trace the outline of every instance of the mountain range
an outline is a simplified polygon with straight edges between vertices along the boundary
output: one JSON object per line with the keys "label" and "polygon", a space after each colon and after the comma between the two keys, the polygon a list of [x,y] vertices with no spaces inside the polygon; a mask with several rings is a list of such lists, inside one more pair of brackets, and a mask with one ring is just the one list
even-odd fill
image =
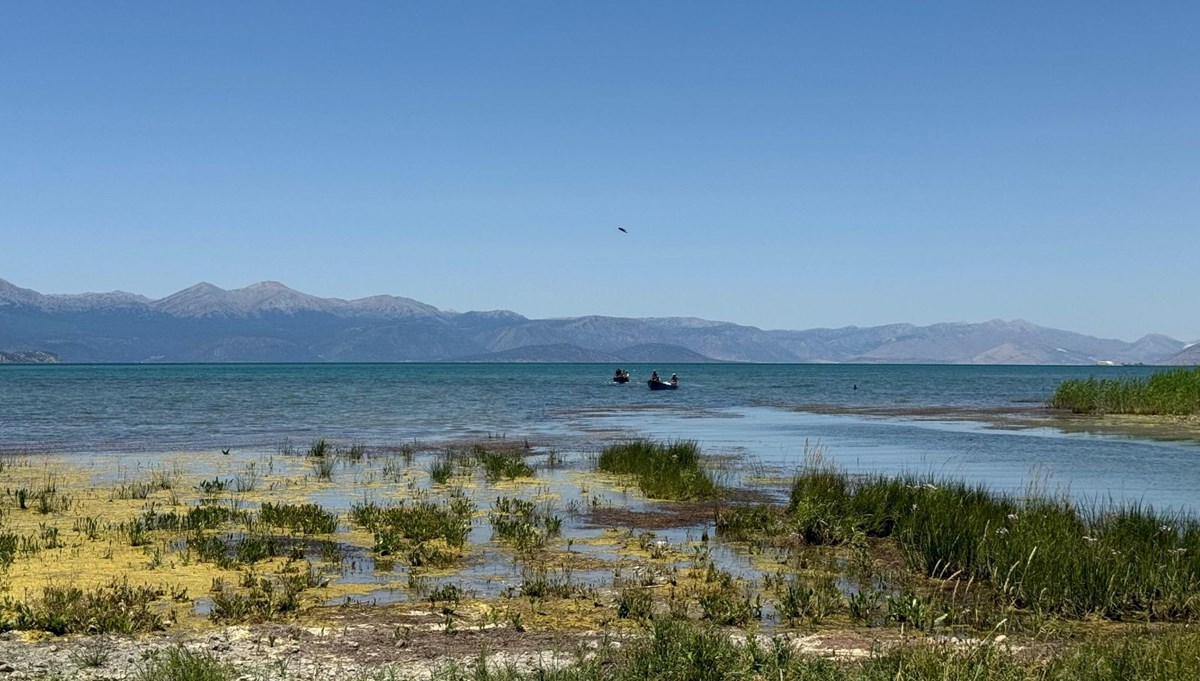
{"label": "mountain range", "polygon": [[1134,342],[1100,338],[1031,324],[1022,320],[916,326],[908,324],[833,329],[773,330],[687,317],[637,319],[599,316],[534,320],[510,311],[450,312],[404,297],[381,295],[353,300],[313,297],[271,280],[231,291],[204,282],[157,300],[125,292],[49,295],[18,287],[0,278],[0,351],[32,357],[53,356],[65,362],[589,362],[613,363],[718,361],[789,363],[1127,364],[1192,364],[1200,362],[1200,347],[1160,335],[1148,335]]}

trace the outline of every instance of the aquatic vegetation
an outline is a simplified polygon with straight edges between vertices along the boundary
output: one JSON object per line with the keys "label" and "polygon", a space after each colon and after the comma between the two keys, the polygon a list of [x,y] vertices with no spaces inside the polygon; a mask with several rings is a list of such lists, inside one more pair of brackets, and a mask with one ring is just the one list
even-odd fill
{"label": "aquatic vegetation", "polygon": [[310,464],[315,475],[318,480],[331,481],[333,477],[336,459],[330,456],[322,456],[318,457],[314,457],[310,459]]}
{"label": "aquatic vegetation", "polygon": [[353,463],[361,463],[366,457],[366,446],[360,443],[353,443],[348,449],[338,451],[338,457]]}
{"label": "aquatic vegetation", "polygon": [[338,524],[338,514],[323,509],[320,505],[311,503],[305,504],[274,504],[270,502],[264,502],[261,507],[259,519],[267,525],[289,529],[307,534],[329,534],[336,531]]}
{"label": "aquatic vegetation", "polygon": [[533,469],[526,463],[521,455],[513,451],[503,452],[490,451],[478,445],[474,452],[474,456],[483,468],[488,481],[493,482],[503,479],[511,480],[521,477],[530,477],[534,475]]}
{"label": "aquatic vegetation", "polygon": [[942,579],[953,577],[987,581],[1001,599],[1019,608],[1077,617],[1096,615],[1114,619],[1136,616],[1159,620],[1189,620],[1200,616],[1200,524],[1192,517],[1158,513],[1136,505],[1090,510],[1078,508],[1067,500],[1032,491],[1021,500],[956,481],[917,477],[853,476],[822,466],[805,469],[796,478],[784,519],[758,511],[731,517],[724,522],[742,537],[751,532],[750,521],[760,518],[764,532],[779,533],[781,525],[795,539],[820,546],[862,542],[868,537],[890,538],[901,545],[910,564],[930,577]]}
{"label": "aquatic vegetation", "polygon": [[315,441],[311,444],[306,453],[306,457],[319,458],[325,458],[333,453],[333,446],[326,440],[322,438]]}
{"label": "aquatic vegetation", "polygon": [[210,613],[210,620],[221,623],[258,622],[273,620],[296,612],[300,607],[302,594],[308,588],[318,586],[322,583],[319,572],[313,569],[311,564],[305,563],[305,570],[300,570],[285,566],[275,578],[260,576],[251,571],[243,574],[241,586],[243,591],[229,587],[222,582],[215,583],[212,594],[213,607]]}
{"label": "aquatic vegetation", "polygon": [[429,466],[429,476],[431,481],[436,484],[442,485],[446,484],[453,475],[456,468],[455,458],[453,452],[446,452],[436,456]]}
{"label": "aquatic vegetation", "polygon": [[722,625],[744,626],[754,619],[761,618],[761,603],[753,594],[751,590],[738,583],[729,572],[718,569],[710,562],[705,578],[703,587],[698,597],[703,619]]}
{"label": "aquatic vegetation", "polygon": [[522,581],[519,587],[519,596],[535,600],[585,598],[594,598],[595,590],[584,584],[573,582],[571,570],[567,569],[552,571],[541,569],[527,569],[522,572]]}
{"label": "aquatic vegetation", "polygon": [[374,533],[374,550],[381,555],[404,555],[413,566],[445,566],[457,561],[470,531],[474,503],[463,495],[451,495],[442,501],[421,495],[414,499],[387,506],[380,506],[372,502],[354,504],[351,508],[350,520]]}
{"label": "aquatic vegetation", "polygon": [[561,531],[562,519],[554,514],[551,503],[540,503],[524,499],[509,497],[498,497],[489,515],[494,537],[510,544],[520,551],[530,551],[544,547],[548,540],[559,535]]}
{"label": "aquatic vegetation", "polygon": [[0,535],[0,567],[7,569],[14,561],[18,552],[20,544],[21,536],[11,532],[2,532]]}
{"label": "aquatic vegetation", "polygon": [[[173,490],[177,485],[182,473],[178,469],[166,470],[155,468],[150,470],[148,478],[144,480],[125,480],[113,490],[112,498],[118,500],[137,500],[146,499],[156,492]],[[53,484],[47,486],[51,493],[53,493]]]}
{"label": "aquatic vegetation", "polygon": [[773,591],[777,601],[777,610],[783,618],[792,623],[806,621],[812,624],[819,624],[828,616],[842,609],[845,599],[837,586],[834,576],[828,572],[812,576],[792,575],[779,574],[768,580],[768,587]]}
{"label": "aquatic vegetation", "polygon": [[211,480],[205,480],[200,482],[194,489],[206,495],[216,495],[224,492],[232,487],[233,481],[220,479],[219,477],[215,477]]}
{"label": "aquatic vegetation", "polygon": [[1086,379],[1068,379],[1060,384],[1050,401],[1050,407],[1070,410],[1075,413],[1105,414],[1187,415],[1200,414],[1200,367],[1158,372],[1146,378],[1100,379],[1093,377]]}
{"label": "aquatic vegetation", "polygon": [[630,475],[635,477],[643,494],[651,498],[681,500],[706,499],[716,497],[718,489],[710,474],[701,466],[699,445],[693,441],[678,441],[665,444],[642,440],[638,440],[606,447],[601,453],[597,463],[599,470],[620,475]]}

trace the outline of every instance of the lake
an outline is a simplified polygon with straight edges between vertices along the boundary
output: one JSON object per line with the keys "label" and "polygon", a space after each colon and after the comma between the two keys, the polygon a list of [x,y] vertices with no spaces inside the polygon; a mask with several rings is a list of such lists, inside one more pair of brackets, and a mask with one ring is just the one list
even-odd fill
{"label": "lake", "polygon": [[[1043,404],[1065,378],[1146,376],[1155,369],[1147,367],[1045,367],[865,365],[629,365],[633,381],[623,386],[610,382],[614,366],[585,364],[307,364],[293,365],[12,365],[0,367],[0,448],[86,455],[235,449],[272,450],[287,441],[304,445],[317,437],[375,445],[421,440],[491,437],[532,438],[569,452],[592,453],[608,442],[636,437],[698,440],[706,452],[732,456],[732,476],[766,470],[785,475],[803,460],[805,447],[819,446],[829,458],[853,472],[918,472],[957,477],[1018,493],[1032,483],[1090,502],[1135,501],[1196,513],[1200,474],[1197,444],[1061,431],[1052,427],[997,428],[991,419],[938,418],[941,410],[981,413],[1031,409]],[[644,382],[651,370],[680,374],[678,391],[649,391]]]}

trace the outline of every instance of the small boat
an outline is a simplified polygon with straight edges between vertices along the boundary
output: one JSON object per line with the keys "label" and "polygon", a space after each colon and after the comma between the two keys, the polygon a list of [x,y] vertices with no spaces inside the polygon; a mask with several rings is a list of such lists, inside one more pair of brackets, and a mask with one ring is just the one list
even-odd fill
{"label": "small boat", "polygon": [[614,376],[611,380],[615,383],[619,383],[621,384],[628,383],[630,379],[628,375],[620,375],[618,376]]}
{"label": "small boat", "polygon": [[661,381],[648,380],[647,383],[650,390],[674,390],[678,388],[678,384]]}

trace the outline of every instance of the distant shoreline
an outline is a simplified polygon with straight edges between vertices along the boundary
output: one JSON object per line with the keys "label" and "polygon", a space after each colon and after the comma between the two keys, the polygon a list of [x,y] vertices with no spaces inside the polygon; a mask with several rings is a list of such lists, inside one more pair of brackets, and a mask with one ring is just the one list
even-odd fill
{"label": "distant shoreline", "polygon": [[858,407],[822,404],[806,404],[787,407],[791,411],[819,414],[887,417],[937,421],[967,421],[983,423],[989,427],[999,429],[1053,428],[1071,433],[1093,433],[1172,441],[1187,440],[1200,441],[1200,416],[1142,415],[1127,415],[1115,414],[1103,415],[1075,414],[1067,410],[1055,409],[1042,405],[1017,405],[1002,407],[950,407],[928,406],[900,407]]}

